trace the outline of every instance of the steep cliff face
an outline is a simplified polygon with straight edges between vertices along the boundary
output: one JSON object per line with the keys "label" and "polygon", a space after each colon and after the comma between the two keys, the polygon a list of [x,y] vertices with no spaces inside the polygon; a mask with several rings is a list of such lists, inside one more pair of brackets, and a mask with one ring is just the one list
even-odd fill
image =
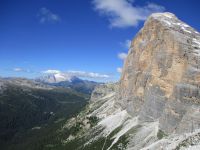
{"label": "steep cliff face", "polygon": [[185,132],[200,128],[200,59],[200,34],[192,28],[180,20],[174,15],[170,13],[157,13],[151,15],[147,20],[143,28],[139,32],[133,41],[126,60],[124,66],[119,86],[119,91],[117,95],[117,100],[116,104],[120,104],[127,112],[133,116],[138,116],[140,122],[151,121],[158,121],[160,129],[167,133],[171,133],[176,132],[176,133]]}
{"label": "steep cliff face", "polygon": [[70,130],[78,126],[79,130],[62,140],[66,147],[74,146],[70,149],[115,150],[161,150],[200,149],[200,67],[200,34],[189,26],[170,13],[157,13],[151,15],[147,20],[142,28],[133,40],[126,60],[123,69],[122,75],[119,83],[115,84],[99,85],[93,92],[90,103],[87,108],[83,111],[75,118],[73,118],[67,122],[63,130]]}

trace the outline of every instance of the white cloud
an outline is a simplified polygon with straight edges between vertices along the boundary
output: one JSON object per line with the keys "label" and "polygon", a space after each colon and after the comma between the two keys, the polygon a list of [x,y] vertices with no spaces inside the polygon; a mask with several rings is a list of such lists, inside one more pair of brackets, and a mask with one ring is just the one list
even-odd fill
{"label": "white cloud", "polygon": [[21,68],[14,68],[13,71],[18,72],[20,72],[25,71]]}
{"label": "white cloud", "polygon": [[90,78],[95,79],[106,78],[110,78],[110,76],[106,74],[102,74],[93,72],[77,71],[72,70],[63,72],[59,70],[53,70],[49,69],[49,70],[42,71],[43,74],[64,74],[72,76],[74,76],[82,78]]}
{"label": "white cloud", "polygon": [[128,39],[126,40],[125,41],[120,43],[121,46],[127,49],[129,49],[131,45],[131,43],[132,41]]}
{"label": "white cloud", "polygon": [[93,2],[95,10],[99,12],[99,13],[108,17],[110,24],[111,27],[117,27],[121,28],[135,26],[140,22],[138,21],[143,21],[152,13],[157,12],[161,12],[165,10],[163,6],[159,6],[159,5],[153,3],[149,3],[145,6],[141,7],[142,6],[134,6],[134,0],[93,0]]}
{"label": "white cloud", "polygon": [[125,42],[125,46],[128,50],[130,48],[131,44],[131,40],[126,40]]}
{"label": "white cloud", "polygon": [[17,68],[13,68],[13,71],[18,72],[25,72],[29,73],[32,72],[28,69],[24,69],[19,67],[15,67]]}
{"label": "white cloud", "polygon": [[38,15],[38,16],[40,23],[48,23],[48,22],[52,23],[56,23],[61,21],[60,17],[56,14],[52,12],[48,9],[44,7],[40,9]]}
{"label": "white cloud", "polygon": [[42,71],[42,73],[47,74],[57,74],[62,72],[59,70],[54,70],[50,69],[48,70]]}
{"label": "white cloud", "polygon": [[122,60],[125,60],[127,56],[127,53],[121,52],[123,53],[120,53],[118,54],[118,58]]}
{"label": "white cloud", "polygon": [[122,68],[118,67],[117,70],[118,73],[122,73]]}
{"label": "white cloud", "polygon": [[106,74],[101,74],[93,72],[78,71],[69,71],[66,73],[68,73],[75,76],[79,77],[92,78],[110,78],[110,76]]}

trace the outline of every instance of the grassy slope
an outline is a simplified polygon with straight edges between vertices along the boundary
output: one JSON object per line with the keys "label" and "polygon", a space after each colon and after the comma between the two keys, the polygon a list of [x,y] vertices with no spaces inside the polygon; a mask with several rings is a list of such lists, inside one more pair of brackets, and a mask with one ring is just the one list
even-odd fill
{"label": "grassy slope", "polygon": [[[0,144],[3,149],[13,149],[11,150],[20,149],[38,149],[36,150],[44,149],[44,145],[48,145],[48,143],[51,148],[51,143],[55,143],[59,144],[60,140],[56,138],[57,131],[62,125],[65,121],[77,113],[82,108],[86,105],[88,100],[88,96],[64,89],[43,90],[41,89],[29,89],[25,90],[21,87],[11,86],[2,94],[0,96],[0,116],[1,120],[0,127]],[[36,129],[34,130],[30,129],[37,126],[42,128],[38,130]],[[58,137],[61,136],[60,132]]]}

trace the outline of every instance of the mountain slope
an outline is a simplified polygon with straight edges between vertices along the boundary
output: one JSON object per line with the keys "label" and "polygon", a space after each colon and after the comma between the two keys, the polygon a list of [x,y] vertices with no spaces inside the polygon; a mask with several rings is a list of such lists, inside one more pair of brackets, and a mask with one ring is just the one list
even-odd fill
{"label": "mountain slope", "polygon": [[94,89],[97,85],[101,84],[102,83],[98,83],[93,81],[84,80],[77,78],[73,79],[70,83],[69,81],[64,81],[56,83],[53,83],[49,85],[53,85],[57,87],[69,88],[75,90],[75,91],[87,94],[91,94]]}
{"label": "mountain slope", "polygon": [[87,103],[88,99],[88,95],[83,94],[77,92],[70,89],[60,88],[43,84],[33,81],[25,79],[15,78],[11,78],[7,79],[0,79],[0,116],[1,120],[0,127],[0,142],[1,148],[6,149],[28,149],[24,147],[27,146],[31,149],[39,149],[34,147],[34,142],[38,146],[42,146],[45,144],[45,140],[39,141],[48,137],[46,132],[50,130],[51,131],[60,127],[63,121],[71,117],[81,110]]}
{"label": "mountain slope", "polygon": [[146,21],[144,26],[138,33],[133,41],[123,68],[122,75],[119,84],[109,85],[101,85],[94,90],[90,103],[78,116],[69,120],[63,128],[63,132],[67,130],[72,131],[69,135],[63,138],[63,147],[70,147],[71,149],[90,150],[128,149],[129,150],[149,149],[153,150],[192,149],[198,149],[200,144],[200,104],[200,96],[199,79],[200,73],[199,69],[200,63],[199,59],[200,45],[200,34],[192,28],[180,20],[174,15],[170,13],[157,13],[151,15]]}

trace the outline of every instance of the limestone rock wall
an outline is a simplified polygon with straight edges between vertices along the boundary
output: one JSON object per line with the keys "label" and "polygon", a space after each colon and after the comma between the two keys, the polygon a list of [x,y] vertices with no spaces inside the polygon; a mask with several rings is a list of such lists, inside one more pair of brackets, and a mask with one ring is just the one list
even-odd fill
{"label": "limestone rock wall", "polygon": [[132,116],[139,116],[139,120],[142,122],[147,121],[154,121],[159,120],[160,128],[167,133],[190,131],[200,127],[200,67],[200,34],[192,28],[177,18],[177,17],[170,13],[157,13],[150,16],[145,23],[144,27],[141,29],[132,42],[128,55],[124,65],[120,81],[116,104],[127,110]]}

